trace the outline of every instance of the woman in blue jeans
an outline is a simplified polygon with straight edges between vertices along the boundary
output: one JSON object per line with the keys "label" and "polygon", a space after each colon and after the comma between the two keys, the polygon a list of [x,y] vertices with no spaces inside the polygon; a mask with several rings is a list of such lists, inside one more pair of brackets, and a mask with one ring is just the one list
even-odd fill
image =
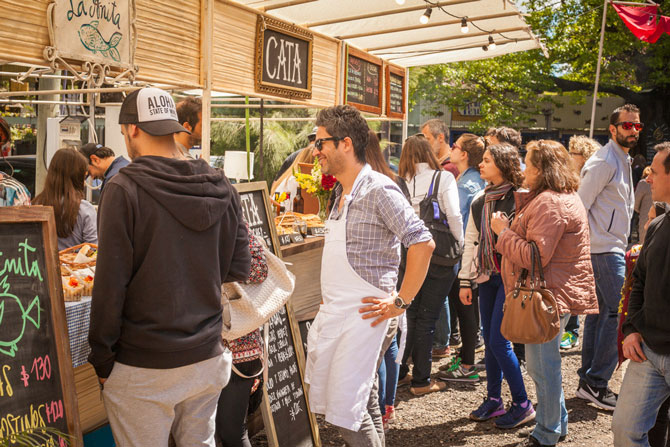
{"label": "woman in blue jeans", "polygon": [[[540,140],[527,143],[525,179],[529,192],[515,192],[516,215],[511,224],[508,218],[495,212],[491,220],[491,228],[498,235],[496,249],[502,256],[502,276],[505,287],[510,291],[514,288],[522,269],[531,270],[531,241],[537,244],[547,289],[553,293],[557,303],[563,329],[571,314],[576,315],[598,313],[598,308],[590,252],[590,241],[587,213],[576,191],[579,185],[579,177],[569,168],[570,159],[566,150],[559,142],[548,140]],[[536,425],[526,440],[516,446],[553,446],[568,433],[568,417],[562,387],[560,344],[562,330],[552,340],[541,344],[526,344],[527,369],[535,384],[537,394]]]}
{"label": "woman in blue jeans", "polygon": [[[500,332],[505,296],[505,290],[501,276],[501,254],[496,251],[497,238],[491,228],[491,219],[494,213],[503,213],[508,216],[513,216],[515,207],[513,194],[523,181],[518,151],[507,143],[488,147],[479,166],[481,178],[488,183],[483,193],[479,193],[473,200],[466,230],[464,255],[460,274],[461,284],[459,298],[464,305],[471,305],[473,283],[479,283],[479,302],[485,349],[485,361],[487,377],[487,395],[482,404],[470,414],[470,418],[479,422],[495,418],[495,425],[500,428],[513,428],[533,419],[535,414],[533,407],[527,396],[518,360],[509,341],[504,338]],[[501,396],[502,378],[507,380],[512,396],[512,403],[506,412]]]}

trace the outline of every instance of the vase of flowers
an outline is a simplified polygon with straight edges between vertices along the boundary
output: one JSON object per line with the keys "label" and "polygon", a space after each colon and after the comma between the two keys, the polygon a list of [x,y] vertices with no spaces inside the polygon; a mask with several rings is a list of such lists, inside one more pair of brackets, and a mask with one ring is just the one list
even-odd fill
{"label": "vase of flowers", "polygon": [[313,166],[310,174],[305,174],[293,171],[293,174],[298,183],[303,190],[313,195],[318,199],[319,205],[319,217],[324,223],[327,218],[327,207],[329,198],[333,188],[337,180],[331,175],[322,174],[318,159],[315,158]]}

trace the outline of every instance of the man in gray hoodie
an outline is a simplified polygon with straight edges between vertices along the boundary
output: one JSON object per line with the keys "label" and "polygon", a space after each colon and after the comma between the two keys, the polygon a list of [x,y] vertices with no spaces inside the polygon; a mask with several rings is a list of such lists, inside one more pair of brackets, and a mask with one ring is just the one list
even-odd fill
{"label": "man in gray hoodie", "polygon": [[590,157],[581,171],[581,183],[578,192],[587,211],[590,229],[591,254],[600,314],[586,316],[582,354],[582,365],[578,372],[581,381],[575,396],[589,401],[603,409],[613,411],[616,405],[616,396],[608,387],[608,382],[617,364],[617,320],[621,289],[625,278],[625,255],[634,205],[634,191],[629,152],[637,143],[642,126],[639,110],[635,105],[627,104],[614,110],[610,117],[610,141]]}
{"label": "man in gray hoodie", "polygon": [[117,446],[166,446],[171,431],[178,446],[214,446],[215,415],[219,393],[230,377],[231,353],[224,349],[221,336],[222,322],[221,285],[224,281],[246,280],[250,267],[247,230],[242,215],[239,196],[223,173],[210,168],[204,160],[183,160],[173,138],[173,133],[186,131],[178,122],[174,102],[168,93],[155,88],[145,88],[129,94],[122,106],[119,120],[132,163],[118,172],[105,187],[98,213],[99,249],[92,303],[89,339],[91,350],[89,360],[95,369],[103,389],[104,402]]}

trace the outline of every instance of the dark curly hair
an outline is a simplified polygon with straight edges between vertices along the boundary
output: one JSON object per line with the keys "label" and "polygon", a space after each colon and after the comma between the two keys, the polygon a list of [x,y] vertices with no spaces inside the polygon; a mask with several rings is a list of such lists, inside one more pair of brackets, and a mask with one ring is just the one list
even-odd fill
{"label": "dark curly hair", "polygon": [[513,146],[507,143],[503,144],[488,146],[487,149],[491,155],[496,166],[500,171],[505,181],[509,181],[511,183],[517,188],[521,187],[524,180],[524,177],[520,167],[520,163],[518,150]]}
{"label": "dark curly hair", "polygon": [[360,163],[366,163],[366,158],[365,153],[368,142],[368,132],[369,128],[367,123],[358,110],[349,105],[338,105],[323,109],[317,114],[316,121],[317,126],[325,128],[329,135],[342,139],[349,137],[353,144],[355,156]]}

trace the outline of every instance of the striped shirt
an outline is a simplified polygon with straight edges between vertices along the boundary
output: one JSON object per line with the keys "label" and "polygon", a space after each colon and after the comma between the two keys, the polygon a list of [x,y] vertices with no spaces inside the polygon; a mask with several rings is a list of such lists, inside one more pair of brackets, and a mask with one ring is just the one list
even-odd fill
{"label": "striped shirt", "polygon": [[[398,268],[400,261],[400,243],[406,247],[431,240],[432,236],[398,187],[390,178],[373,170],[366,164],[357,177],[350,195],[345,195],[345,205],[350,202],[346,227],[346,249],[349,262],[356,273],[369,283],[389,293],[395,290],[398,277]],[[331,219],[339,220],[342,216],[345,206],[340,211],[336,205],[331,212]],[[334,204],[338,204],[343,190],[340,184],[334,190]]]}

